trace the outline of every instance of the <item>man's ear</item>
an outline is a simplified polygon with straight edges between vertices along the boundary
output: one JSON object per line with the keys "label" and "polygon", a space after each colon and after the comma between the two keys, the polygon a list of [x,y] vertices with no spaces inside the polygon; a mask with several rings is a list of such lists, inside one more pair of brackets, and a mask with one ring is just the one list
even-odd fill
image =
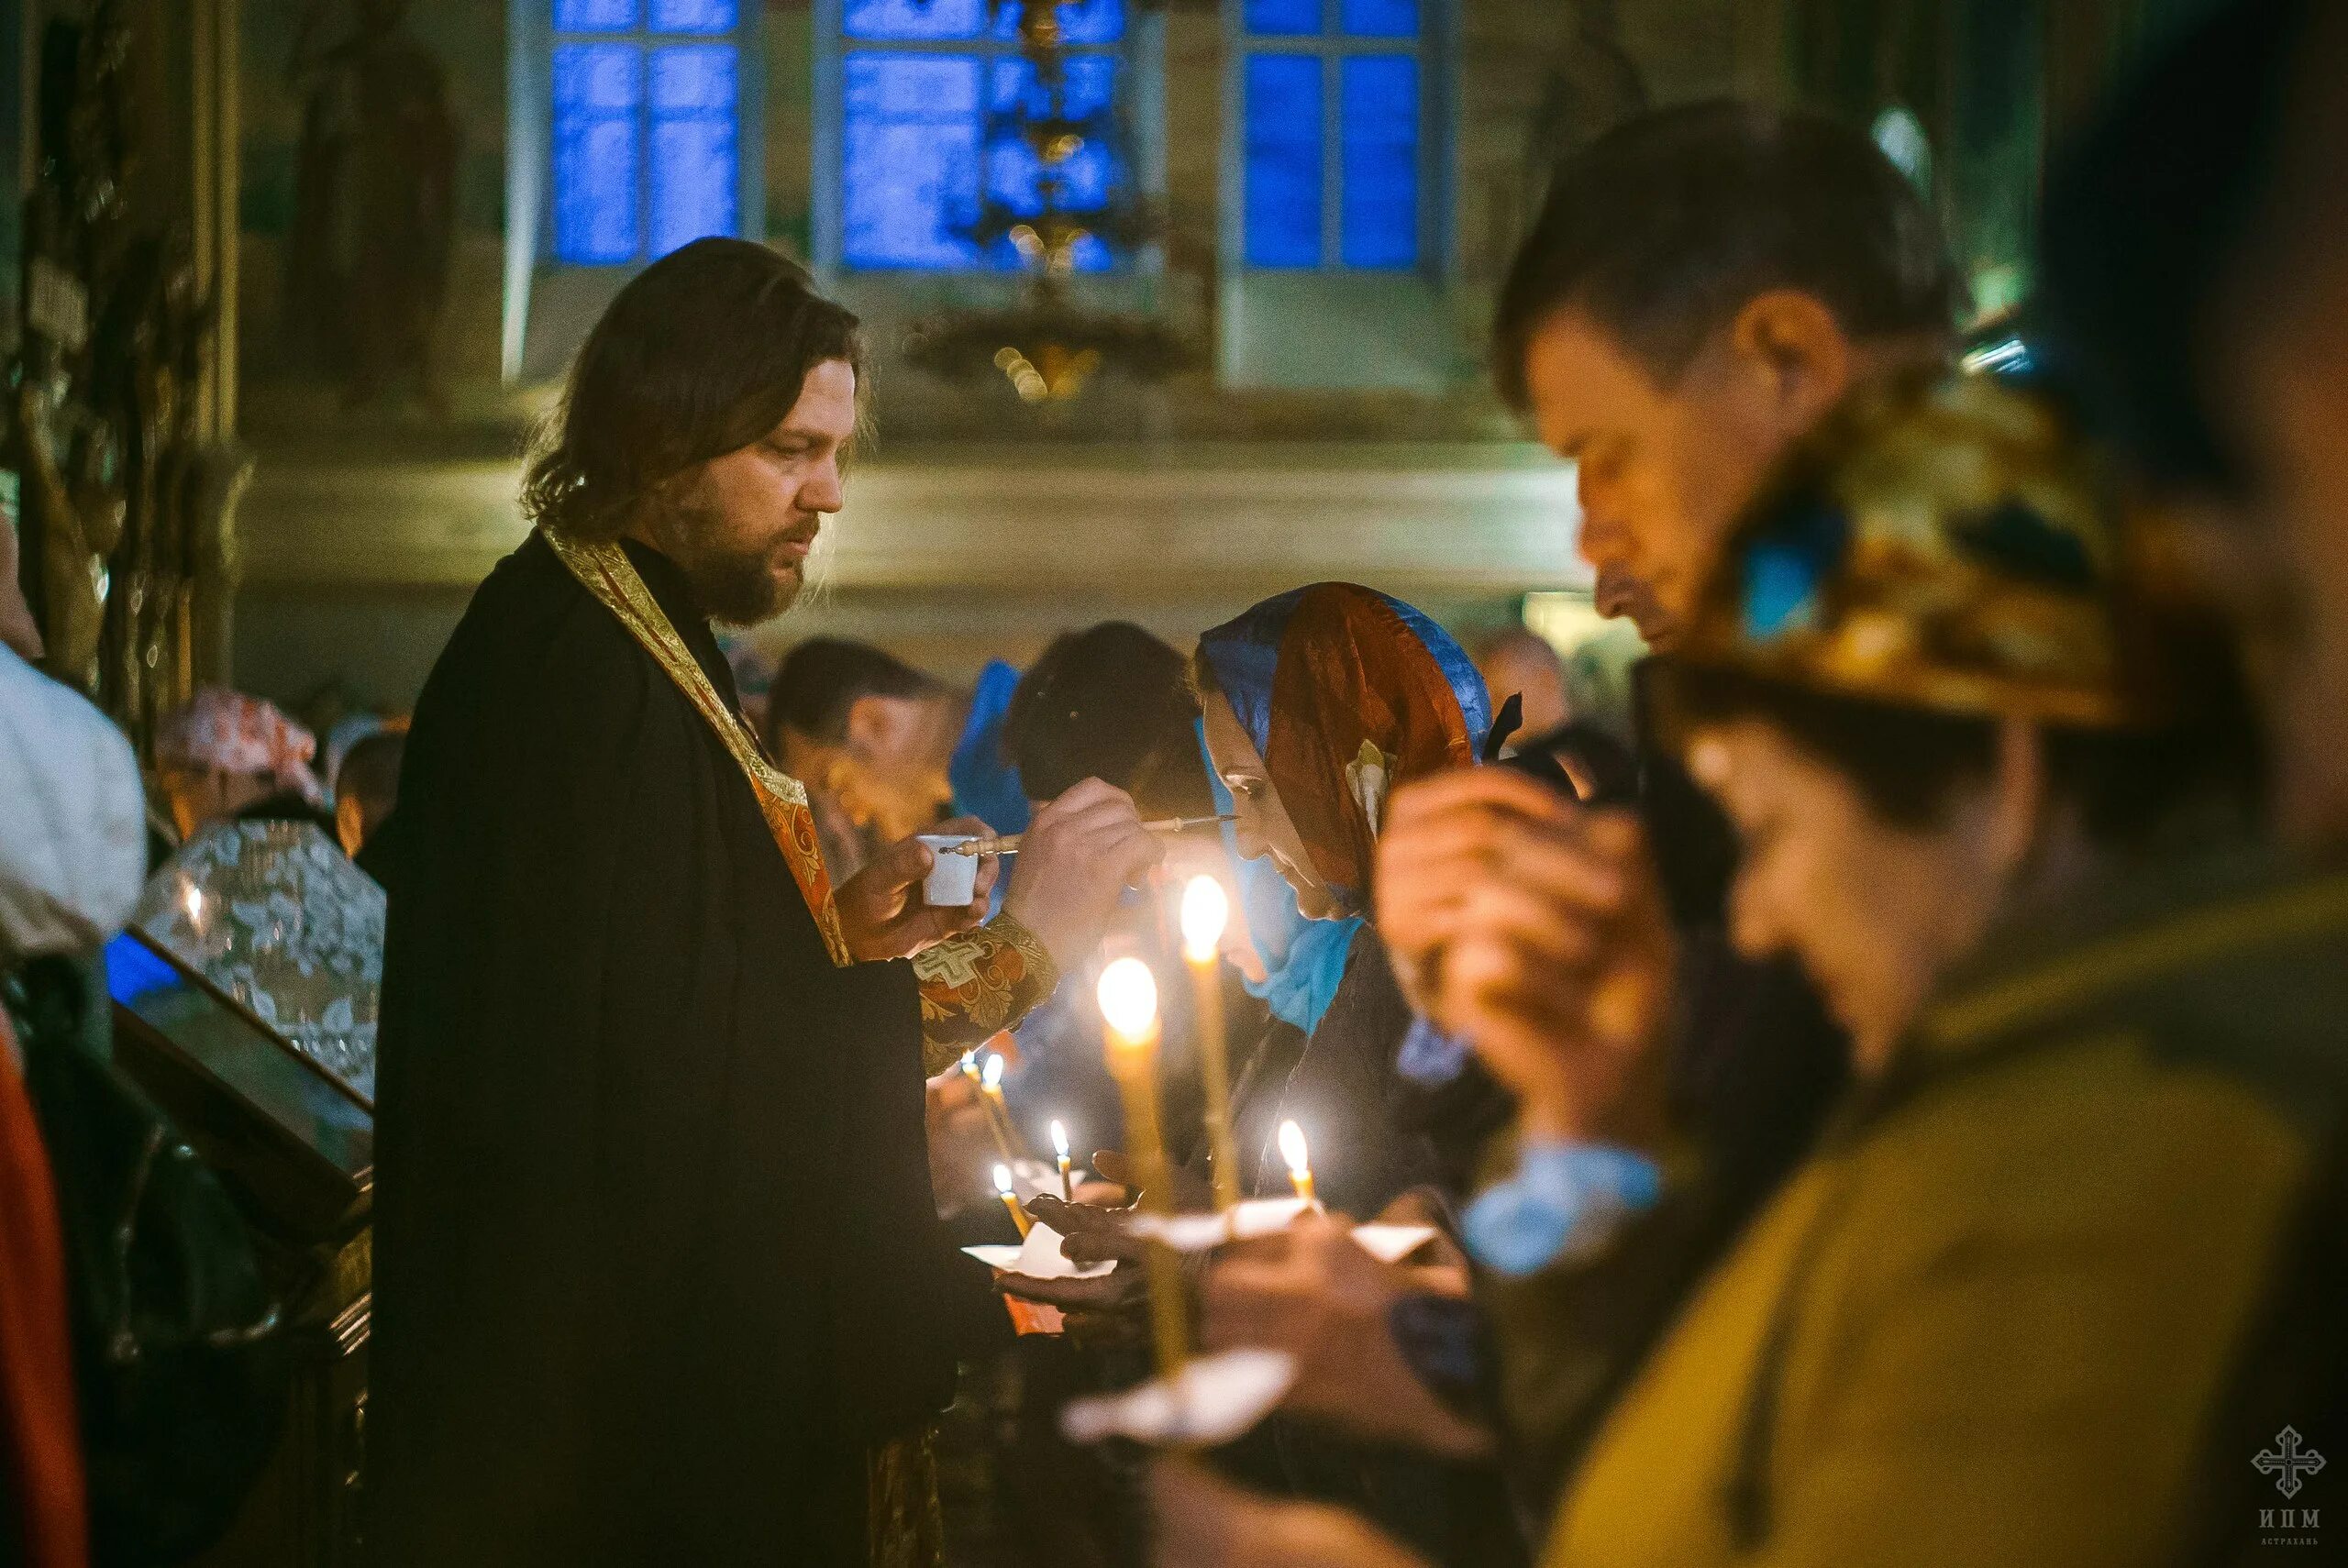
{"label": "man's ear", "polygon": [[1730,346],[1741,368],[1762,381],[1764,394],[1780,433],[1789,438],[1806,432],[1844,395],[1854,373],[1852,343],[1833,312],[1816,296],[1801,290],[1776,289],[1757,294],[1741,308],[1730,326]]}

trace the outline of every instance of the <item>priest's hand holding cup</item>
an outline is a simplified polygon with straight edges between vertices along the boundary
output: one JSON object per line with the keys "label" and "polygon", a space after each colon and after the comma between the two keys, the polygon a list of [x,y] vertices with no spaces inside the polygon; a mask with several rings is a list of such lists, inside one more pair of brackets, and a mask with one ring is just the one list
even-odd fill
{"label": "priest's hand holding cup", "polygon": [[1040,809],[1022,836],[1017,866],[1006,900],[1005,910],[1041,942],[1063,974],[1082,962],[1102,935],[1124,888],[1136,884],[1163,856],[1162,844],[1146,830],[1129,795],[1096,778],[1086,778]]}
{"label": "priest's hand holding cup", "polygon": [[1642,827],[1629,812],[1588,808],[1534,779],[1496,767],[1428,778],[1397,792],[1379,844],[1377,890],[1379,926],[1416,1004],[1444,1027],[1469,1040],[1494,1076],[1519,1097],[1527,1127],[1565,1136],[1647,1137],[1656,1111],[1653,1086],[1676,960],[1676,938]]}
{"label": "priest's hand holding cup", "polygon": [[[947,936],[977,925],[985,916],[1000,863],[990,857],[980,863],[972,901],[967,905],[932,906],[924,901],[921,886],[934,861],[935,852],[918,840],[910,838],[887,845],[835,892],[836,903],[851,954],[859,963],[908,956]],[[973,818],[958,818],[937,825],[938,834],[985,834],[985,824]]]}

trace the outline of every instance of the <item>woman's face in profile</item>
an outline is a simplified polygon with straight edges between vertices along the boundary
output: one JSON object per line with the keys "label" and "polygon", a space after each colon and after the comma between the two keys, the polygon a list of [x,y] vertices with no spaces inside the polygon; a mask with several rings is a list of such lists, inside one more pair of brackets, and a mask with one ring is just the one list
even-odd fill
{"label": "woman's face in profile", "polygon": [[1329,889],[1312,867],[1311,856],[1271,784],[1267,767],[1227,700],[1219,692],[1209,692],[1202,701],[1202,716],[1206,743],[1217,772],[1235,802],[1234,834],[1242,856],[1252,859],[1269,856],[1284,878],[1297,893],[1299,911],[1309,919],[1332,920],[1343,913]]}
{"label": "woman's face in profile", "polygon": [[1941,967],[1974,941],[2001,878],[1977,804],[1981,790],[1967,790],[1944,825],[1921,830],[1894,825],[1877,815],[1854,780],[1774,725],[1759,718],[1741,717],[1696,730],[1686,751],[1690,771],[1723,807],[1738,830],[1743,851],[1730,900],[1730,933],[1738,951],[1755,961],[1784,954],[1800,961],[1837,1020],[1851,1032],[1862,1072],[1876,1071],[1920,1007]]}

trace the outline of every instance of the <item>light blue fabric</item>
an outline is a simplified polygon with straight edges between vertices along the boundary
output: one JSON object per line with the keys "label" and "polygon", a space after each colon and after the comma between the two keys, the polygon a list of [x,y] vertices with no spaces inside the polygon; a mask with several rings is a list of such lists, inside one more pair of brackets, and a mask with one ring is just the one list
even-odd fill
{"label": "light blue fabric", "polygon": [[1270,752],[1271,697],[1282,638],[1303,590],[1298,589],[1267,599],[1201,637],[1198,653],[1213,673],[1215,683],[1259,755],[1268,757]]}
{"label": "light blue fabric", "polygon": [[1389,597],[1387,601],[1405,625],[1421,641],[1443,675],[1459,706],[1472,756],[1480,756],[1492,722],[1491,700],[1482,676],[1463,646],[1430,617],[1412,604]]}
{"label": "light blue fabric", "polygon": [[1660,1168],[1645,1155],[1610,1144],[1545,1139],[1527,1141],[1521,1149],[1516,1174],[1487,1188],[1462,1215],[1462,1238],[1472,1257],[1501,1274],[1520,1276],[1535,1273],[1560,1258],[1597,1249],[1626,1217],[1652,1208],[1661,1198]]}
{"label": "light blue fabric", "polygon": [[[1366,922],[1360,916],[1327,921],[1306,919],[1299,910],[1295,893],[1268,857],[1247,859],[1239,855],[1233,823],[1221,824],[1224,846],[1234,868],[1241,908],[1248,922],[1251,943],[1268,975],[1263,981],[1242,977],[1247,993],[1265,1001],[1274,1015],[1310,1034],[1325,1012],[1342,979],[1354,936]],[[1217,814],[1229,816],[1235,805],[1206,749],[1202,721],[1195,726]]]}
{"label": "light blue fabric", "polygon": [[1443,1031],[1423,1015],[1414,1014],[1397,1054],[1396,1067],[1401,1076],[1423,1087],[1435,1088],[1455,1080],[1466,1067],[1470,1049],[1465,1042]]}
{"label": "light blue fabric", "polygon": [[[1368,922],[1357,915],[1336,920],[1301,919],[1301,927],[1290,944],[1285,964],[1268,973],[1264,984],[1243,980],[1246,989],[1265,1001],[1275,1015],[1310,1034],[1328,1009],[1341,983],[1355,936]],[[1269,862],[1246,862],[1246,866],[1264,866],[1270,876]]]}
{"label": "light blue fabric", "polygon": [[964,729],[948,765],[955,815],[976,815],[994,832],[1004,834],[1024,831],[1031,811],[1018,770],[1004,753],[1002,743],[1002,725],[1020,673],[1004,661],[991,661],[980,672]]}

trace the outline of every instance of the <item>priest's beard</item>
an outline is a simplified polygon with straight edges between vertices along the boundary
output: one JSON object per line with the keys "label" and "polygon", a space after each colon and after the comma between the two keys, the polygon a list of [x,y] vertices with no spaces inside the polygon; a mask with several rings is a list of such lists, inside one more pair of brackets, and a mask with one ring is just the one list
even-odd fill
{"label": "priest's beard", "polygon": [[689,497],[670,506],[652,528],[656,544],[685,577],[702,610],[714,623],[735,627],[754,626],[781,614],[795,601],[804,582],[804,562],[778,563],[777,554],[786,543],[811,541],[821,522],[814,515],[784,530],[745,538],[720,509]]}

